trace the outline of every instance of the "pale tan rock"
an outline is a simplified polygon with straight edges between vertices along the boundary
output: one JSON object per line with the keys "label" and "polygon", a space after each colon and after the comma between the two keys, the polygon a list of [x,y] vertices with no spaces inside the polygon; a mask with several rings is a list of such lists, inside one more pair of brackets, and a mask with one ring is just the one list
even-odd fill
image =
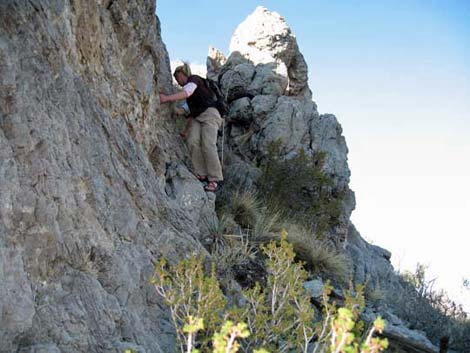
{"label": "pale tan rock", "polygon": [[288,80],[287,94],[297,96],[312,97],[308,85],[308,72],[307,65],[302,55],[299,51],[296,39],[291,30],[283,18],[277,12],[272,12],[260,6],[240,24],[235,31],[231,39],[230,48],[231,53],[238,52],[251,61],[254,65],[275,63],[279,67],[274,70],[277,74],[285,76]]}

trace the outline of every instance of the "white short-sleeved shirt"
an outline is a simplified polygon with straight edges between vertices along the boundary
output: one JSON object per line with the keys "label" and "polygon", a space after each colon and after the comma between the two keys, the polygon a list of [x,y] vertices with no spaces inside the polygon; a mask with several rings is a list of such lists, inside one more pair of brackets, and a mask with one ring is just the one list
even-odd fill
{"label": "white short-sleeved shirt", "polygon": [[187,97],[191,96],[194,92],[196,90],[197,86],[196,84],[192,82],[189,82],[185,85],[184,85],[183,89],[186,93]]}

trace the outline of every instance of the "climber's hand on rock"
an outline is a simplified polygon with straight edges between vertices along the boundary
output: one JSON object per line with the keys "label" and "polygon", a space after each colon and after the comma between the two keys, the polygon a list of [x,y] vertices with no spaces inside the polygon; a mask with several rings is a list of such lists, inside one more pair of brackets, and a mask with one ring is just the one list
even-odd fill
{"label": "climber's hand on rock", "polygon": [[169,101],[168,96],[162,93],[159,93],[160,100],[160,104],[161,103],[163,104],[168,102]]}
{"label": "climber's hand on rock", "polygon": [[175,111],[176,115],[181,116],[185,115],[186,113],[186,112],[183,108],[179,108],[179,107],[175,109]]}
{"label": "climber's hand on rock", "polygon": [[188,135],[188,131],[186,130],[185,130],[181,132],[180,135],[181,137],[185,139],[185,137],[186,139]]}

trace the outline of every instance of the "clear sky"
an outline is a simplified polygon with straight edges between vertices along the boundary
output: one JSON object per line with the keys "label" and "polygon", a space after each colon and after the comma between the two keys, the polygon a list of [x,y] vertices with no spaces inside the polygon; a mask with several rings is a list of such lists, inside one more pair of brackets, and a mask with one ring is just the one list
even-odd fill
{"label": "clear sky", "polygon": [[247,1],[182,0],[175,1],[157,1],[157,11],[162,23],[162,34],[172,60],[181,59],[204,64],[209,44],[227,53],[231,36],[237,26],[260,4],[281,14],[293,30],[309,67],[309,84],[320,113],[334,113],[342,125],[349,149],[349,165],[352,172],[351,187],[356,193],[357,207],[351,218],[365,239],[392,251],[392,263],[402,270],[414,268],[417,262],[429,265],[429,273],[456,298],[467,303],[466,307],[470,312],[470,292],[461,290],[461,279],[470,275],[470,0],[369,0]]}

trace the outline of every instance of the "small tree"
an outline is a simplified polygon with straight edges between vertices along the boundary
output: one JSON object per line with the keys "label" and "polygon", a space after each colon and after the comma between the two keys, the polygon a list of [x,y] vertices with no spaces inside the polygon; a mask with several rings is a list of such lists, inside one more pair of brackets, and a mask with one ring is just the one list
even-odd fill
{"label": "small tree", "polygon": [[[322,296],[323,317],[318,322],[314,322],[314,309],[303,286],[308,274],[300,263],[296,262],[293,246],[286,241],[287,232],[283,231],[280,242],[272,241],[262,247],[268,272],[267,282],[263,289],[258,283],[253,288],[244,290],[245,304],[240,307],[227,308],[213,266],[210,276],[204,275],[202,258],[193,256],[175,265],[168,265],[164,259],[158,262],[152,282],[169,307],[171,315],[176,331],[181,353],[211,352],[218,353],[234,353],[240,351],[258,353],[269,353],[265,350],[256,351],[253,347],[263,347],[272,352],[300,351],[306,353],[310,343],[316,339],[315,353],[379,353],[387,346],[387,341],[374,337],[374,333],[383,331],[384,322],[378,319],[362,340],[363,324],[358,318],[365,305],[362,287],[356,287],[355,291],[346,292],[345,307],[336,311],[336,305],[329,302],[331,288],[329,284],[325,286]],[[241,343],[236,339],[245,339]],[[228,316],[234,321],[227,321]]]}
{"label": "small tree", "polygon": [[[175,265],[168,265],[165,259],[161,259],[155,267],[155,273],[151,281],[157,291],[164,299],[169,308],[176,331],[181,353],[192,351],[196,341],[200,342],[201,347],[207,349],[210,339],[223,322],[223,315],[226,303],[225,299],[220,289],[213,266],[210,276],[204,274],[202,257],[191,256]],[[197,341],[197,333],[204,329],[204,333]]]}
{"label": "small tree", "polygon": [[284,352],[295,347],[306,353],[308,345],[314,334],[313,324],[314,312],[307,294],[304,289],[303,284],[307,277],[307,273],[303,268],[301,263],[294,263],[295,254],[293,250],[293,246],[286,241],[286,234],[284,230],[279,244],[273,241],[261,248],[267,257],[266,263],[269,276],[267,282],[266,288],[262,288],[258,283],[253,288],[242,291],[248,303],[242,308],[233,309],[230,314],[238,319],[236,320],[247,322],[249,329],[252,334],[247,350],[251,345],[262,346],[277,352]]}

